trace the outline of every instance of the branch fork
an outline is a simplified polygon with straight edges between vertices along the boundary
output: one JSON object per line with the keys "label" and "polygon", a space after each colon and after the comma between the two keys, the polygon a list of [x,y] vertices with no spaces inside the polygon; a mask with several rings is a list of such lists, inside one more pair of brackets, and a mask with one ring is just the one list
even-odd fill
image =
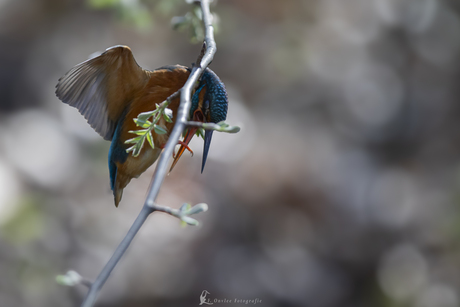
{"label": "branch fork", "polygon": [[159,205],[155,205],[156,211],[163,212],[173,216],[181,220],[183,226],[188,225],[194,226],[198,226],[199,222],[195,219],[191,218],[190,215],[197,214],[202,212],[206,212],[208,209],[208,205],[204,203],[200,203],[192,207],[189,203],[184,203],[179,209],[175,209],[168,207]]}

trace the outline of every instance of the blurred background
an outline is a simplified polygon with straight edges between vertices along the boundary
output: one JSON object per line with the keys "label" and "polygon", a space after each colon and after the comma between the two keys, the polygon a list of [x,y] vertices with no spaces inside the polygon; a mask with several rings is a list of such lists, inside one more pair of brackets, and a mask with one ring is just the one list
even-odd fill
{"label": "blurred background", "polygon": [[[198,216],[202,226],[181,228],[179,220],[160,213],[151,215],[102,291],[97,306],[198,306],[202,290],[209,290],[208,299],[260,299],[258,306],[373,307],[458,307],[460,302],[460,2],[445,0],[236,0],[215,2],[212,8],[218,22],[217,53],[211,67],[227,85],[230,102],[227,123],[243,127],[239,135],[215,134],[206,170],[200,175],[202,140],[191,143],[195,157],[185,154],[172,174],[166,178],[158,203],[178,208],[184,202],[209,204],[209,211]],[[173,31],[170,19],[193,11],[193,6],[181,0],[90,0],[0,0],[0,307],[78,306],[87,290],[83,285],[71,288],[58,285],[54,277],[72,268],[88,279],[95,278],[141,209],[154,167],[128,185],[119,209],[114,208],[106,162],[109,144],[96,134],[76,110],[60,102],[53,93],[57,80],[73,66],[87,59],[91,54],[117,44],[130,46],[139,65],[150,70],[168,64],[192,65],[200,51],[199,30]],[[226,306],[245,305],[232,302]]]}

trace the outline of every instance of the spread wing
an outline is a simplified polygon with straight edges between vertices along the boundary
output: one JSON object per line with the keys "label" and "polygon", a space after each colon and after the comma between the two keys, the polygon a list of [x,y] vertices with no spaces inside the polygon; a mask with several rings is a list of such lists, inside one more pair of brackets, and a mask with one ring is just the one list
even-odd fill
{"label": "spread wing", "polygon": [[137,64],[129,47],[125,46],[115,46],[108,49],[100,55],[77,65],[64,75],[59,81],[56,87],[56,94],[59,99],[65,103],[78,109],[81,114],[85,117],[90,125],[106,140],[111,140],[118,120],[125,108],[134,97],[136,93],[144,88],[149,79],[149,73]]}

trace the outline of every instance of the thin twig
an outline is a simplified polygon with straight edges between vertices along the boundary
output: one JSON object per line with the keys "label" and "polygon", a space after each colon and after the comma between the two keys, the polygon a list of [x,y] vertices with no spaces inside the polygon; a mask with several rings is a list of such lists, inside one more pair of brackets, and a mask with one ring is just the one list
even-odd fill
{"label": "thin twig", "polygon": [[148,196],[145,205],[153,206],[168,169],[168,162],[186,126],[187,119],[191,106],[191,94],[197,82],[204,70],[209,64],[211,62],[216,51],[216,45],[214,39],[213,28],[211,22],[211,15],[209,9],[209,4],[208,0],[201,0],[201,7],[203,15],[203,20],[205,28],[205,40],[207,49],[198,66],[193,67],[188,79],[180,91],[181,95],[180,104],[178,109],[176,123],[171,133],[170,133],[168,141],[161,155],[157,164],[154,176]]}
{"label": "thin twig", "polygon": [[187,121],[186,125],[189,127],[193,127],[202,128],[206,130],[217,130],[214,127],[210,126],[205,126],[204,127],[203,122],[193,121]]}
{"label": "thin twig", "polygon": [[180,89],[179,91],[177,91],[171,95],[164,101],[160,104],[160,107],[167,106],[165,107],[169,106],[169,105],[172,101],[173,100],[178,97],[179,97],[180,93]]}
{"label": "thin twig", "polygon": [[186,124],[187,127],[194,127],[201,128],[205,130],[213,130],[221,132],[232,133],[237,133],[240,131],[240,127],[236,126],[231,126],[227,124],[224,122],[216,123],[218,124],[212,123],[206,123],[195,121],[187,121]]}
{"label": "thin twig", "polygon": [[88,292],[86,297],[81,306],[84,307],[89,307],[93,306],[101,289],[111,273],[123,255],[126,251],[139,230],[149,215],[155,210],[148,206],[143,206],[143,208],[126,235],[113,254],[101,272],[96,279],[92,284]]}
{"label": "thin twig", "polygon": [[84,279],[82,279],[81,282],[81,284],[89,288],[91,288],[93,284],[90,280]]}
{"label": "thin twig", "polygon": [[206,41],[204,41],[200,53],[196,62],[196,65],[194,62],[193,66],[198,65],[200,67],[202,66],[200,65],[203,57],[205,54],[207,49],[206,46]]}
{"label": "thin twig", "polygon": [[[216,46],[214,38],[213,29],[209,7],[209,0],[201,0],[201,6],[203,21],[205,28],[205,37],[206,51],[202,57],[200,53],[198,64],[193,67],[188,79],[180,91],[180,102],[177,119],[173,129],[170,134],[168,141],[158,161],[147,198],[141,211],[125,237],[117,248],[114,253],[92,285],[88,293],[81,306],[84,307],[91,307],[93,306],[102,287],[117,264],[124,254],[139,230],[149,215],[155,211],[155,202],[161,186],[167,173],[168,163],[176,145],[186,127],[187,119],[191,106],[191,94],[199,79],[204,70],[211,62],[216,51]],[[176,93],[171,96],[175,98]]]}

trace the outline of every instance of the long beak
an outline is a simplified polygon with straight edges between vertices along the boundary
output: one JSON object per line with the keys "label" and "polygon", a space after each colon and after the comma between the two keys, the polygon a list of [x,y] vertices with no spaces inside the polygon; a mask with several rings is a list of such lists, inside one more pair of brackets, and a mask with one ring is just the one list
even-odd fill
{"label": "long beak", "polygon": [[214,130],[205,130],[204,143],[203,157],[202,164],[201,173],[202,173],[206,162],[212,137],[213,131]]}
{"label": "long beak", "polygon": [[[183,142],[184,142],[187,146],[195,134],[197,130],[197,128],[195,127],[189,127]],[[170,169],[170,173],[171,172],[186,148],[184,145],[181,145],[181,146],[178,152],[175,157]]]}

